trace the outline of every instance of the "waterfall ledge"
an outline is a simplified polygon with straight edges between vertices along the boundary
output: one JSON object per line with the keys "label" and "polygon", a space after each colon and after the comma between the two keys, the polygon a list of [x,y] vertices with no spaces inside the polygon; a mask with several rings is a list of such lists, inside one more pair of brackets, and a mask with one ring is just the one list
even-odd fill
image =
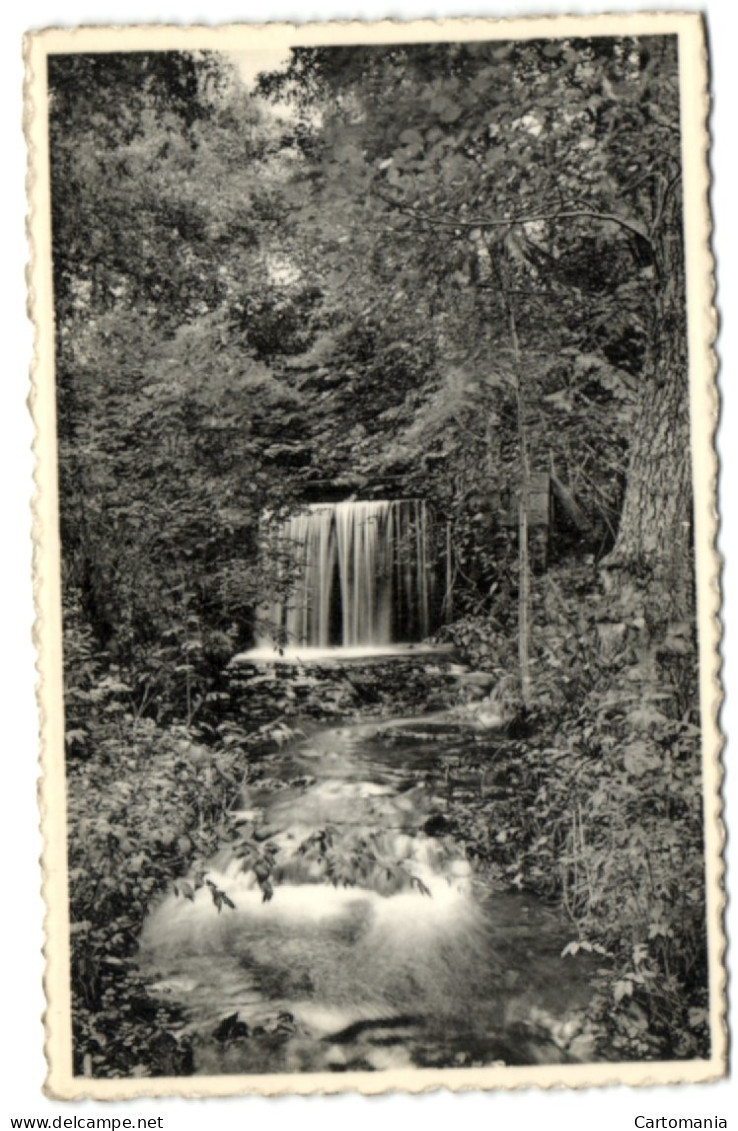
{"label": "waterfall ledge", "polygon": [[343,646],[310,646],[291,645],[278,650],[271,644],[261,645],[236,655],[231,660],[229,666],[248,664],[291,664],[300,665],[334,663],[365,662],[448,655],[454,652],[453,644],[406,643],[400,644]]}

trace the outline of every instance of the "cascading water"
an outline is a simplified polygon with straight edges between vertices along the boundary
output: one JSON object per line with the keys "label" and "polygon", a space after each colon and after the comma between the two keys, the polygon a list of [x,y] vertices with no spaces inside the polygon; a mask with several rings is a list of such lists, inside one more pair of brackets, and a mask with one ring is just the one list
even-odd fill
{"label": "cascading water", "polygon": [[[555,1063],[567,1057],[557,1042],[590,996],[590,988],[562,951],[570,936],[570,924],[522,895],[496,890],[492,878],[475,871],[446,816],[450,768],[477,738],[431,716],[424,720],[371,721],[296,732],[248,773],[239,804],[222,827],[221,847],[153,905],[142,934],[139,963],[152,995],[181,1008],[184,1037],[191,1040],[194,1071],[204,1075],[376,1070],[494,1064]],[[350,502],[311,506],[279,523],[265,518],[262,531],[264,566],[275,599],[261,610],[263,652],[245,653],[243,660],[257,667],[280,647],[272,673],[247,675],[255,687],[295,688],[297,679],[284,659],[291,644],[301,665],[307,651],[338,652],[338,667],[384,648],[395,658],[437,626],[436,585],[425,505],[419,500]],[[483,794],[490,750],[484,749],[482,771],[471,768],[464,786],[470,809]],[[410,670],[398,665],[396,679],[412,681]],[[323,677],[321,670],[306,679],[314,687]],[[497,788],[508,790],[504,774]]]}
{"label": "cascading water", "polygon": [[265,522],[263,545],[265,566],[283,592],[260,612],[259,647],[271,647],[275,642],[319,648],[338,646],[346,648],[375,647],[420,641],[435,627],[435,575],[429,555],[429,525],[426,506],[422,500],[360,501],[313,505],[279,523]]}
{"label": "cascading water", "polygon": [[[205,882],[191,898],[173,892],[155,903],[144,929],[138,963],[153,996],[182,1006],[193,1042],[195,1071],[200,1074],[345,1071],[461,1065],[547,1063],[566,1058],[551,1035],[563,1032],[591,994],[581,962],[601,963],[599,956],[561,957],[572,927],[555,912],[522,895],[504,893],[468,861],[461,845],[439,828],[429,832],[429,818],[444,802],[427,784],[432,771],[459,751],[455,730],[424,729],[420,720],[416,730],[378,731],[374,723],[316,731],[274,754],[267,774],[247,786],[233,820],[240,839],[226,843],[207,863],[206,880],[230,898],[219,912]],[[265,893],[258,871],[264,853],[272,853],[271,891]],[[237,843],[249,843],[256,854],[245,859]]]}

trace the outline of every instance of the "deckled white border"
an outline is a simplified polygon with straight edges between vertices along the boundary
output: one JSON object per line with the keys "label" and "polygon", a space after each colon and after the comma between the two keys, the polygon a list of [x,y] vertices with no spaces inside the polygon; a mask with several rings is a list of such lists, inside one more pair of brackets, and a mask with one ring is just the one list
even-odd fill
{"label": "deckled white border", "polygon": [[[726,1049],[722,870],[723,830],[720,822],[721,740],[717,722],[721,693],[719,681],[719,560],[715,548],[716,525],[714,428],[718,417],[713,344],[715,330],[708,194],[707,67],[701,17],[695,13],[652,12],[588,17],[563,16],[517,20],[458,20],[364,23],[228,25],[219,28],[156,26],[50,29],[27,37],[26,131],[29,144],[29,229],[32,254],[30,289],[36,336],[32,405],[36,424],[35,583],[43,739],[41,804],[45,838],[44,893],[47,905],[46,954],[48,1093],[56,1098],[108,1098],[174,1095],[205,1096],[253,1093],[272,1095],[359,1091],[365,1094],[427,1091],[443,1086],[450,1090],[692,1082],[721,1078],[724,1072]],[[606,1065],[570,1065],[352,1073],[98,1081],[72,1077],[69,1020],[67,885],[61,677],[60,586],[57,497],[45,73],[47,53],[156,49],[273,50],[299,44],[409,42],[624,34],[675,34],[679,36],[683,126],[685,213],[686,217],[693,467],[695,502],[707,849],[713,1052],[709,1061]]]}

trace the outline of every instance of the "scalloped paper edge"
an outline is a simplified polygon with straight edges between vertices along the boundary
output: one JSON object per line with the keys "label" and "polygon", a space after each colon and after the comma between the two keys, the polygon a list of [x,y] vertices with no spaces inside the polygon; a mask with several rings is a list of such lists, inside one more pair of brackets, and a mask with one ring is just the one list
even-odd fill
{"label": "scalloped paper edge", "polygon": [[[727,996],[724,871],[725,831],[722,818],[721,647],[721,560],[716,543],[718,529],[716,432],[719,415],[717,379],[715,289],[709,190],[709,70],[704,18],[700,13],[653,12],[492,20],[471,19],[285,24],[86,26],[71,29],[47,28],[24,37],[26,71],[24,128],[28,149],[28,307],[35,331],[29,403],[35,423],[34,570],[35,625],[41,741],[39,800],[44,843],[42,891],[45,902],[46,1094],[56,1099],[127,1099],[135,1097],[325,1094],[357,1092],[365,1095],[521,1088],[584,1088],[623,1084],[636,1086],[707,1082],[722,1078],[727,1072]],[[374,1073],[271,1075],[97,1080],[72,1076],[66,857],[66,794],[63,733],[60,557],[57,478],[46,63],[49,53],[170,49],[263,50],[299,45],[444,41],[627,34],[679,36],[692,449],[703,754],[710,999],[711,1057],[705,1060],[581,1065],[396,1070]]]}

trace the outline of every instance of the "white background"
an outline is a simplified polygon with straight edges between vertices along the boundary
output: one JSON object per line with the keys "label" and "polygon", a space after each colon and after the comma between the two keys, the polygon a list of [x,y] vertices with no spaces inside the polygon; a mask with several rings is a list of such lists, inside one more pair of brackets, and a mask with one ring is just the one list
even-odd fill
{"label": "white background", "polygon": [[[0,185],[3,240],[0,246],[4,370],[0,382],[0,461],[2,465],[0,529],[0,756],[3,768],[2,867],[0,979],[1,993],[0,1114],[7,1128],[9,1115],[163,1115],[166,1131],[193,1131],[207,1122],[214,1128],[270,1127],[276,1131],[297,1126],[313,1129],[399,1127],[417,1123],[434,1131],[450,1124],[470,1128],[493,1126],[618,1129],[633,1128],[636,1113],[652,1116],[726,1115],[738,1092],[731,1082],[681,1088],[587,1090],[583,1092],[542,1092],[378,1097],[343,1096],[265,1100],[252,1097],[214,1101],[140,1100],[126,1104],[64,1104],[46,1099],[41,1092],[45,1069],[42,1052],[42,907],[39,895],[39,838],[36,799],[38,726],[33,687],[30,515],[32,426],[26,409],[31,333],[25,319],[24,150],[21,128],[21,33],[51,25],[147,22],[206,23],[249,21],[443,16],[497,16],[594,10],[557,0],[534,2],[419,0],[308,4],[276,0],[269,7],[244,0],[162,0],[148,5],[142,0],[32,0],[11,2],[3,17],[0,115],[3,123]],[[724,730],[735,735],[738,603],[738,516],[733,493],[738,482],[738,393],[735,388],[736,342],[736,239],[738,119],[738,52],[733,33],[738,22],[731,0],[714,0],[706,4],[711,45],[714,92],[713,202],[718,270],[718,300],[722,321],[719,345],[723,412],[719,443],[722,462],[720,547],[725,555],[726,685],[730,691],[723,715]],[[735,824],[735,769],[727,780],[729,814]],[[608,0],[606,11],[627,11],[639,5]],[[685,3],[640,4],[640,8],[684,9]]]}

